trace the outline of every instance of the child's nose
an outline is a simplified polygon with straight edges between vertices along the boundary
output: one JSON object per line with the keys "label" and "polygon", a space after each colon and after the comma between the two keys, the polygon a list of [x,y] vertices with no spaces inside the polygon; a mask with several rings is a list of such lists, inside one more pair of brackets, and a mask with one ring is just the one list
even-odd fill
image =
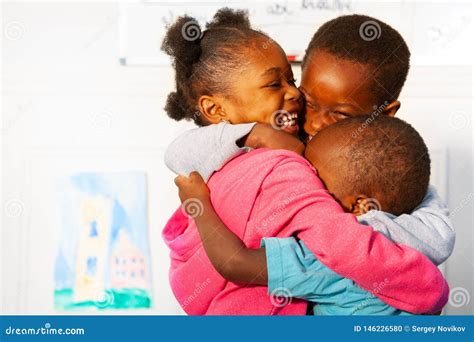
{"label": "child's nose", "polygon": [[312,135],[316,134],[317,133],[327,126],[328,126],[328,123],[326,123],[323,117],[324,116],[319,113],[317,115],[313,114],[313,116],[311,120],[307,120],[304,127],[307,134]]}
{"label": "child's nose", "polygon": [[313,129],[316,133],[320,131],[327,126],[323,121],[324,120],[315,120],[314,122],[313,120],[312,127]]}
{"label": "child's nose", "polygon": [[301,97],[301,94],[297,88],[292,86],[289,86],[285,94],[285,100],[288,101],[299,101]]}

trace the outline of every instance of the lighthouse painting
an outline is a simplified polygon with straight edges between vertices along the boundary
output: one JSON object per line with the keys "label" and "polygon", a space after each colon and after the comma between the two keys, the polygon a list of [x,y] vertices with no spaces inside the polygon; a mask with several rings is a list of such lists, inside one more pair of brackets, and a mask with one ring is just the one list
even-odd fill
{"label": "lighthouse painting", "polygon": [[150,261],[148,243],[146,217],[146,187],[145,174],[138,172],[125,173],[83,173],[59,178],[56,183],[56,189],[58,205],[58,223],[61,233],[54,271],[55,288],[54,297],[56,310],[105,309],[134,309],[151,307]]}

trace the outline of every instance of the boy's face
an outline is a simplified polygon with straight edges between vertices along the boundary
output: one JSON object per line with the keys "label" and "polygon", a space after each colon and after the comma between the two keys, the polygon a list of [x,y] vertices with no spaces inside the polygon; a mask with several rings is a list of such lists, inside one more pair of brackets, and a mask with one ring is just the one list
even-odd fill
{"label": "boy's face", "polygon": [[302,78],[300,89],[306,100],[304,131],[310,136],[313,136],[325,127],[345,118],[354,116],[367,115],[373,112],[377,102],[371,90],[373,79],[371,75],[373,68],[369,66],[338,58],[328,52],[316,50],[310,56],[302,72]]}

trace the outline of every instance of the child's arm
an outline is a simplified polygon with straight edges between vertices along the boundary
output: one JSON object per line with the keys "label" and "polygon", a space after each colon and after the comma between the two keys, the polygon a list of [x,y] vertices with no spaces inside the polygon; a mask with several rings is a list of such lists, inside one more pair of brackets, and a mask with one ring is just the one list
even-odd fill
{"label": "child's arm", "polygon": [[407,245],[417,250],[428,257],[434,264],[438,265],[444,262],[451,254],[454,247],[455,237],[455,233],[449,218],[449,211],[447,206],[437,193],[434,187],[430,186],[426,195],[422,203],[410,214],[404,214],[397,217],[391,214],[380,211],[371,211],[363,215],[358,217],[359,222],[372,226],[375,230],[380,232],[394,242]]}
{"label": "child's arm", "polygon": [[[351,279],[361,287],[375,294],[386,303],[402,310],[415,313],[436,312],[446,304],[449,291],[448,284],[438,269],[425,256],[413,249],[402,244],[395,244],[380,233],[376,232],[370,227],[358,224],[354,215],[344,212],[338,203],[331,197],[318,177],[304,168],[286,161],[273,169],[262,184],[259,199],[260,206],[251,220],[259,222],[275,212],[279,213],[286,199],[291,198],[292,205],[286,205],[283,213],[272,217],[272,225],[292,227],[291,231],[311,250],[320,262],[341,276]],[[374,289],[374,283],[378,283],[387,278],[389,282],[381,289]]]}
{"label": "child's arm", "polygon": [[[289,227],[299,227],[298,235],[304,240],[316,247],[312,252],[335,272],[352,279],[364,289],[371,290],[374,283],[389,277],[390,282],[376,293],[384,301],[398,308],[415,313],[436,311],[445,304],[448,288],[445,280],[436,268],[425,257],[405,246],[392,244],[381,235],[375,232],[369,227],[358,225],[352,215],[343,213],[342,210],[326,191],[318,190],[322,185],[316,175],[295,161],[288,160],[272,172],[262,189],[264,195],[261,203],[273,203],[277,208],[271,205],[267,208],[261,207],[259,211],[261,217],[254,218],[258,221],[276,211],[286,199],[293,198],[292,202],[301,204],[286,207],[285,215],[275,215],[271,224],[279,225],[283,223]],[[254,272],[245,275],[247,280],[257,277],[262,268],[261,264],[255,269],[246,269],[246,263],[252,263],[241,253],[247,253],[242,243],[241,248],[232,250],[235,256],[227,271],[232,273],[232,266],[239,267],[242,272]],[[288,187],[287,183],[281,181],[281,174],[290,174],[298,188]],[[198,224],[212,230],[212,226],[206,227],[204,218]],[[227,257],[223,262],[218,265],[222,272]],[[335,214],[318,216],[325,212]],[[215,249],[216,253],[224,249]],[[227,229],[223,224],[220,228]],[[244,260],[243,264],[238,263]]]}
{"label": "child's arm", "polygon": [[273,149],[287,149],[302,155],[304,148],[304,144],[297,138],[283,131],[274,129],[271,125],[252,123],[234,125],[222,122],[221,123],[198,128],[186,131],[176,138],[168,147],[165,154],[165,163],[167,167],[177,174],[186,175],[193,171],[198,171],[206,182],[215,170],[219,170],[226,162],[240,154],[252,148],[256,148],[265,147]]}
{"label": "child's arm", "polygon": [[[322,264],[306,246],[299,239],[291,238],[263,238],[261,244],[265,246],[268,269],[268,293],[284,297],[294,297],[317,303],[313,312],[318,315],[408,315],[408,314],[388,305],[381,300],[361,288],[350,279],[344,278]],[[385,287],[385,280],[373,287]]]}
{"label": "child's arm", "polygon": [[182,202],[191,199],[200,203],[202,215],[194,217],[205,251],[214,267],[224,279],[237,283],[260,285],[268,285],[269,294],[278,296],[295,297],[318,303],[318,314],[333,315],[361,315],[380,314],[389,315],[402,314],[402,312],[386,304],[376,297],[372,298],[370,294],[357,286],[351,280],[341,277],[318,261],[302,242],[292,238],[267,238],[262,240],[266,248],[252,249],[247,248],[240,238],[228,229],[221,220],[215,211],[210,200],[209,191],[203,180],[198,173],[193,172],[189,177],[177,177],[176,182]]}
{"label": "child's arm", "polygon": [[267,285],[267,278],[266,255],[264,249],[251,249],[247,248],[240,238],[227,228],[216,213],[211,202],[208,189],[201,176],[196,172],[192,172],[189,177],[178,176],[174,181],[179,188],[179,195],[182,202],[189,200],[196,201],[201,208],[200,215],[196,216],[189,213],[195,220],[203,245],[208,256],[215,269],[220,273],[222,277],[230,281],[239,283],[252,284]]}

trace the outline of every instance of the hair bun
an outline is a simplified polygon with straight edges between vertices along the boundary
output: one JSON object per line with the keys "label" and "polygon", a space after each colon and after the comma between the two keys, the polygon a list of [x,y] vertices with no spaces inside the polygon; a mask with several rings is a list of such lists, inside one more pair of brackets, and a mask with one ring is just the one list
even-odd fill
{"label": "hair bun", "polygon": [[175,23],[169,27],[162,43],[161,49],[166,53],[172,57],[175,65],[186,68],[188,77],[192,70],[192,65],[199,60],[202,51],[201,49],[200,42],[203,34],[197,20],[189,16],[178,17]]}
{"label": "hair bun", "polygon": [[206,29],[212,29],[224,27],[233,27],[237,28],[250,29],[251,27],[250,21],[248,17],[248,11],[242,10],[231,9],[226,7],[227,8],[222,8],[217,11],[213,18],[210,22],[206,24]]}
{"label": "hair bun", "polygon": [[172,92],[168,95],[166,103],[165,108],[164,108],[167,113],[169,117],[177,121],[183,120],[186,116],[187,112],[186,107],[186,105],[181,102],[185,101],[184,97],[180,94],[178,94],[179,90],[178,92]]}

